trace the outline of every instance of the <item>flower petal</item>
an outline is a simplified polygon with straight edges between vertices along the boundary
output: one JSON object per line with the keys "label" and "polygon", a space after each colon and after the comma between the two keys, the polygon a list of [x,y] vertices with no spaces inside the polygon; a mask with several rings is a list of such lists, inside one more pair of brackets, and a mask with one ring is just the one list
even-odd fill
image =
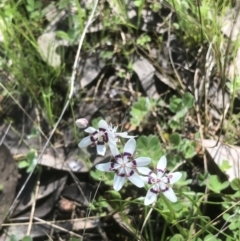
{"label": "flower petal", "polygon": [[95,166],[96,168],[97,169],[104,172],[111,172],[112,170],[111,171],[112,163],[111,162],[107,162],[109,163],[98,164]]}
{"label": "flower petal", "polygon": [[88,133],[93,133],[97,130],[93,127],[89,127],[84,130],[84,131]]}
{"label": "flower petal", "polygon": [[119,155],[120,155],[120,153],[118,149],[115,145],[110,145],[109,143],[110,150],[113,156],[115,157]]}
{"label": "flower petal", "polygon": [[104,128],[102,129],[108,130],[108,123],[104,120],[100,120],[98,124],[99,129],[100,128]]}
{"label": "flower petal", "polygon": [[148,176],[141,176],[139,177],[143,180],[144,184],[148,184],[149,178]]}
{"label": "flower petal", "polygon": [[157,200],[157,196],[158,194],[152,191],[152,187],[151,189],[149,189],[147,193],[144,201],[144,205],[149,205],[156,201]]}
{"label": "flower petal", "polygon": [[106,147],[105,144],[97,144],[97,153],[100,155],[104,156],[106,151]]}
{"label": "flower petal", "polygon": [[146,167],[137,167],[138,172],[144,175],[149,175],[152,171],[152,170]]}
{"label": "flower petal", "polygon": [[81,148],[87,147],[88,146],[92,144],[92,142],[90,138],[90,136],[88,136],[84,138],[79,142],[78,146]]}
{"label": "flower petal", "polygon": [[151,162],[151,158],[147,157],[139,157],[135,159],[136,163],[138,167],[142,167],[147,165]]}
{"label": "flower petal", "polygon": [[170,180],[170,184],[171,184],[175,183],[181,179],[182,175],[182,173],[180,172],[173,172],[175,173],[170,173],[167,175]]}
{"label": "flower petal", "polygon": [[113,186],[114,190],[119,191],[123,186],[126,180],[126,178],[124,177],[118,176],[116,173],[114,177],[114,182]]}
{"label": "flower petal", "polygon": [[132,139],[129,139],[126,143],[124,147],[124,153],[130,153],[132,156],[136,148],[136,143],[135,139],[131,138]]}
{"label": "flower petal", "polygon": [[131,136],[127,134],[129,133],[125,132],[117,132],[119,133],[115,133],[115,135],[123,138],[134,138],[137,136]]}
{"label": "flower petal", "polygon": [[116,146],[116,141],[117,141],[113,132],[109,131],[107,132],[108,138],[108,143],[109,145],[113,145]]}
{"label": "flower petal", "polygon": [[127,177],[129,180],[130,181],[135,185],[140,188],[144,186],[144,182],[143,181],[138,174],[134,172],[131,176]]}
{"label": "flower petal", "polygon": [[177,200],[177,198],[172,188],[168,187],[170,188],[166,189],[163,191],[162,192],[165,196],[167,198],[172,202],[176,202]]}
{"label": "flower petal", "polygon": [[159,160],[157,165],[158,177],[159,178],[161,178],[165,171],[167,165],[167,161],[166,156],[162,156]]}

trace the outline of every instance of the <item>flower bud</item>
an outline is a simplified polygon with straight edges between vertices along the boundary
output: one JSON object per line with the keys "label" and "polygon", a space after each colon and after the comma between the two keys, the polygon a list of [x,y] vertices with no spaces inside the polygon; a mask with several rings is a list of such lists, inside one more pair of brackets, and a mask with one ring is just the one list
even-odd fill
{"label": "flower bud", "polygon": [[76,125],[80,128],[86,128],[88,124],[88,120],[84,118],[79,118],[81,119],[77,119],[75,123],[76,123]]}

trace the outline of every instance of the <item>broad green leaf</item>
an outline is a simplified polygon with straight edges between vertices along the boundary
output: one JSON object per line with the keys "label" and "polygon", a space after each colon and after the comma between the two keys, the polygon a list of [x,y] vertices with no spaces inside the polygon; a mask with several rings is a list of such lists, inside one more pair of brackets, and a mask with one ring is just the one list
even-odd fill
{"label": "broad green leaf", "polygon": [[173,113],[177,113],[181,108],[182,110],[182,100],[174,95],[170,100],[169,108]]}
{"label": "broad green leaf", "polygon": [[32,9],[34,10],[35,6],[35,1],[33,0],[27,0],[27,6],[28,6]]}
{"label": "broad green leaf", "polygon": [[173,236],[168,240],[171,241],[185,241],[186,239],[180,234],[174,234],[174,236]]}
{"label": "broad green leaf", "polygon": [[189,108],[193,107],[194,101],[194,97],[188,92],[186,92],[183,97],[182,102],[183,100],[183,106]]}
{"label": "broad green leaf", "polygon": [[153,164],[159,160],[160,158],[164,153],[164,151],[163,151],[159,140],[157,136],[153,135],[148,135],[150,136],[140,136],[137,140],[137,156],[140,157],[150,157],[152,160],[152,164]]}
{"label": "broad green leaf", "polygon": [[121,194],[117,191],[113,190],[110,190],[108,191],[105,192],[111,194],[111,195],[113,199],[117,199],[122,200],[122,198]]}
{"label": "broad green leaf", "polygon": [[208,179],[208,180],[207,184],[208,188],[217,193],[221,193],[219,192],[229,186],[229,182],[227,181],[226,181],[222,183],[219,180],[217,175],[210,175]]}
{"label": "broad green leaf", "polygon": [[32,241],[32,238],[30,236],[26,236],[21,240],[24,241]]}
{"label": "broad green leaf", "polygon": [[27,154],[27,159],[30,163],[31,162],[34,160],[35,156],[35,151],[34,150],[30,150]]}
{"label": "broad green leaf", "polygon": [[140,97],[137,101],[133,103],[130,113],[131,117],[131,121],[130,119],[132,125],[137,127],[138,126],[144,121],[145,121],[146,116],[151,112],[155,105],[156,107],[156,101],[145,97]]}
{"label": "broad green leaf", "polygon": [[143,0],[135,0],[134,3],[135,6],[137,7],[141,7],[143,3]]}
{"label": "broad green leaf", "polygon": [[174,133],[170,135],[170,139],[171,143],[175,146],[178,146],[180,144],[181,140],[181,136],[177,133]]}
{"label": "broad green leaf", "polygon": [[94,180],[99,181],[103,180],[104,178],[106,181],[106,174],[105,176],[103,172],[96,169],[95,171],[90,171],[90,175]]}
{"label": "broad green leaf", "polygon": [[239,221],[235,220],[236,221],[231,222],[229,226],[228,226],[230,230],[234,230],[239,229]]}
{"label": "broad green leaf", "polygon": [[101,196],[99,196],[98,201],[98,203],[97,203],[99,207],[106,208],[110,207],[109,206],[109,205],[105,198]]}
{"label": "broad green leaf", "polygon": [[16,235],[11,235],[10,237],[10,241],[19,241]]}
{"label": "broad green leaf", "polygon": [[57,31],[56,36],[64,40],[71,41],[72,40],[69,36],[69,34],[63,31]]}
{"label": "broad green leaf", "polygon": [[18,164],[18,168],[20,168],[20,169],[28,167],[30,164],[28,161],[24,160],[20,161]]}
{"label": "broad green leaf", "polygon": [[182,118],[185,117],[188,111],[188,108],[186,107],[177,112],[175,116],[174,115],[173,119],[177,120]]}
{"label": "broad green leaf", "polygon": [[226,221],[229,221],[230,214],[228,213],[224,213],[223,215],[223,219]]}
{"label": "broad green leaf", "polygon": [[93,127],[97,129],[98,129],[98,122],[104,118],[99,117],[94,119],[93,119],[91,123],[92,123],[92,127]]}
{"label": "broad green leaf", "polygon": [[239,191],[240,189],[240,180],[237,178],[236,178],[232,180],[230,184],[231,188],[236,191]]}
{"label": "broad green leaf", "polygon": [[222,240],[217,238],[212,234],[208,234],[204,239],[203,241],[220,241]]}
{"label": "broad green leaf", "polygon": [[30,163],[30,164],[27,169],[26,172],[29,173],[34,169],[37,164],[37,158],[34,158]]}

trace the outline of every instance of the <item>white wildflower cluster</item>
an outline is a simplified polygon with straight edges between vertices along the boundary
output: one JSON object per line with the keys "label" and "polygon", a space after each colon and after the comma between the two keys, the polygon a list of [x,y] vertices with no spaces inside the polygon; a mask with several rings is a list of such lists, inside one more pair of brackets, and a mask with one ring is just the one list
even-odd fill
{"label": "white wildflower cluster", "polygon": [[[106,151],[106,146],[108,145],[114,158],[113,160],[107,163],[95,165],[97,169],[104,172],[115,172],[113,186],[114,190],[119,191],[125,183],[128,180],[138,187],[140,188],[149,183],[151,186],[146,195],[144,202],[145,205],[150,205],[156,201],[159,193],[163,193],[171,202],[176,202],[177,198],[173,190],[170,185],[178,181],[182,175],[180,172],[166,173],[167,160],[165,156],[162,156],[158,162],[155,173],[146,166],[150,164],[152,158],[146,157],[139,157],[135,158],[133,155],[136,148],[136,142],[134,138],[136,136],[129,136],[127,132],[122,132],[124,133],[117,132],[117,128],[108,123],[104,120],[100,120],[98,124],[98,129],[91,127],[89,127],[84,131],[91,134],[81,140],[78,147],[83,148],[95,143],[98,154],[104,156]],[[120,137],[129,139],[124,146],[123,153],[120,153],[117,147],[117,142]],[[81,128],[87,127],[88,123],[87,119],[78,119],[75,124]]]}

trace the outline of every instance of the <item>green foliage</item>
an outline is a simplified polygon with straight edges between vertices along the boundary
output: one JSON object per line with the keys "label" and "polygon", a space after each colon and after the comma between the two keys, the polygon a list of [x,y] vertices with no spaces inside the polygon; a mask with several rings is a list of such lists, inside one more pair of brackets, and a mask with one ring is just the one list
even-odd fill
{"label": "green foliage", "polygon": [[36,166],[37,162],[36,151],[32,149],[33,150],[30,150],[27,154],[26,159],[23,160],[19,162],[18,166],[20,169],[27,168],[26,171],[28,173],[30,173]]}
{"label": "green foliage", "polygon": [[140,158],[140,156],[145,157],[150,157],[152,160],[152,165],[154,165],[158,161],[161,156],[165,154],[158,137],[154,135],[145,136],[143,135],[137,139],[137,154]]}
{"label": "green foliage", "polygon": [[27,3],[26,8],[30,15],[30,19],[38,19],[42,17],[41,13],[41,9],[42,5],[41,1],[37,0],[27,0]]}
{"label": "green foliage", "polygon": [[[19,239],[18,239],[16,235],[11,235],[9,240],[12,241],[20,241]],[[29,236],[25,236],[21,241],[30,241],[34,240]]]}
{"label": "green foliage", "polygon": [[92,210],[98,211],[101,215],[103,215],[108,207],[109,207],[109,203],[108,202],[103,196],[99,196],[98,199],[99,200],[93,200],[93,202],[91,202],[89,208]]}
{"label": "green foliage", "polygon": [[230,165],[228,160],[223,160],[221,165],[219,165],[219,168],[224,172],[225,172],[231,168],[233,166]]}
{"label": "green foliage", "polygon": [[105,193],[109,193],[112,197],[114,199],[122,200],[121,194],[118,192],[114,190],[110,190]]}
{"label": "green foliage", "polygon": [[217,238],[212,234],[208,234],[204,239],[203,241],[221,241],[221,239]]}
{"label": "green foliage", "polygon": [[98,129],[98,125],[99,121],[103,118],[99,117],[98,118],[94,118],[91,123],[91,126],[97,129]]}
{"label": "green foliage", "polygon": [[219,18],[219,16],[224,16],[228,10],[231,3],[231,1],[225,1],[227,0],[219,1],[213,1],[203,0],[199,5],[190,0],[179,1],[175,0],[168,0],[168,2],[175,10],[178,16],[178,21],[173,24],[178,29],[184,29],[184,34],[183,39],[186,46],[192,46],[201,43],[206,40],[211,42],[214,38],[218,40],[214,42],[220,42],[219,38],[220,38],[221,25],[221,21],[217,21]]}
{"label": "green foliage", "polygon": [[230,184],[231,188],[236,191],[239,191],[240,189],[240,180],[237,178],[236,178],[232,180]]}
{"label": "green foliage", "polygon": [[155,100],[152,100],[147,97],[141,97],[137,100],[139,101],[134,102],[131,108],[130,115],[131,113],[131,120],[130,120],[132,125],[137,127],[147,122],[148,118],[147,118],[148,116],[157,104]]}
{"label": "green foliage", "polygon": [[217,175],[210,175],[208,179],[207,186],[209,189],[216,193],[219,193],[223,190],[229,186],[229,182],[227,181],[223,182],[223,183],[219,181],[219,179]]}
{"label": "green foliage", "polygon": [[179,98],[174,95],[170,100],[169,109],[174,113],[176,113],[185,108],[192,108],[194,103],[194,99],[192,95],[188,92],[186,92],[183,96],[182,98]]}
{"label": "green foliage", "polygon": [[185,238],[180,234],[175,234],[171,237],[169,237],[171,238],[167,240],[171,241],[185,241]]}
{"label": "green foliage", "polygon": [[71,236],[70,241],[82,241],[82,239],[74,237],[72,237]]}
{"label": "green foliage", "polygon": [[185,158],[188,159],[192,158],[196,153],[195,148],[196,150],[196,145],[194,141],[189,140],[185,138],[183,140],[181,137],[178,133],[174,133],[170,135],[170,141],[173,145],[168,149],[178,150],[181,154],[182,153]]}
{"label": "green foliage", "polygon": [[145,34],[141,35],[137,40],[137,44],[141,46],[145,46],[147,43],[151,42],[151,37],[149,35]]}
{"label": "green foliage", "polygon": [[190,93],[186,92],[183,96],[182,98],[177,98],[179,97],[174,96],[170,99],[169,108],[175,115],[170,119],[169,124],[170,128],[174,130],[174,131],[178,129],[182,129],[184,121],[184,118],[188,112],[190,108],[192,108],[194,103],[194,99],[192,95]]}
{"label": "green foliage", "polygon": [[175,146],[179,146],[181,141],[181,138],[179,134],[178,133],[174,133],[170,135],[170,142]]}
{"label": "green foliage", "polygon": [[107,185],[111,185],[109,186],[113,185],[113,179],[114,173],[110,172],[109,173],[105,173],[105,175],[103,175],[103,173],[101,171],[97,170],[93,171],[90,171],[90,174],[93,179],[97,181],[102,181]]}
{"label": "green foliage", "polygon": [[24,241],[32,241],[32,238],[30,236],[26,236],[21,240]]}

